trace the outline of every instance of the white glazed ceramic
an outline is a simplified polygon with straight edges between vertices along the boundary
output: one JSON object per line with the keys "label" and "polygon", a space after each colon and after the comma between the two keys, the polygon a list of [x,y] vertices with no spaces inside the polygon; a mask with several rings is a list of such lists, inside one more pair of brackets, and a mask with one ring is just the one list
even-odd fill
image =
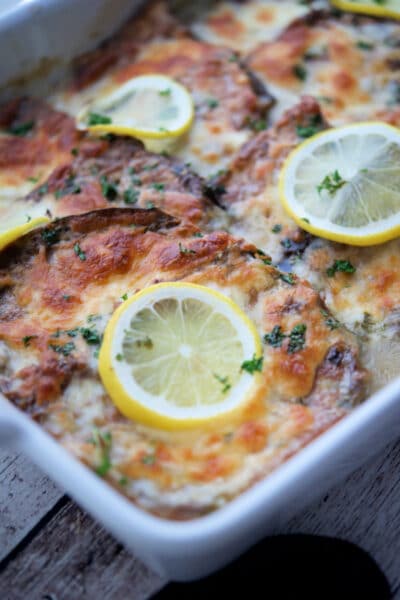
{"label": "white glazed ceramic", "polygon": [[[207,516],[188,522],[166,521],[146,513],[134,505],[74,458],[37,425],[0,395],[0,443],[13,450],[23,451],[79,503],[149,566],[169,579],[190,580],[203,576],[221,567],[244,551],[266,534],[277,532],[286,520],[381,449],[400,434],[400,378],[373,396],[342,421],[321,436],[261,482],[222,508]],[[97,32],[92,45],[129,13],[137,3],[133,0],[29,0],[0,16],[0,82],[6,82],[12,77],[28,73],[41,58],[68,57],[87,48],[88,32]],[[26,41],[20,45],[10,46],[11,39]],[[49,27],[54,29],[54,35],[49,33]],[[18,31],[28,33],[23,38]]]}

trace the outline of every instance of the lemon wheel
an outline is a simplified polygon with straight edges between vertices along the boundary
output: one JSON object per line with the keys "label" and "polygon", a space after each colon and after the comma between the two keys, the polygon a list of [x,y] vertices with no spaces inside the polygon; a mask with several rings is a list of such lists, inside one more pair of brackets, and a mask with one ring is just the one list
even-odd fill
{"label": "lemon wheel", "polygon": [[167,429],[182,429],[206,423],[233,412],[255,397],[262,383],[262,349],[260,339],[254,325],[235,303],[223,295],[204,286],[182,283],[167,283],[152,286],[135,295],[118,308],[107,325],[99,358],[99,370],[104,385],[115,404],[125,416],[147,425]]}
{"label": "lemon wheel", "polygon": [[113,92],[97,99],[93,104],[85,108],[78,117],[78,128],[101,133],[113,133],[119,135],[127,135],[143,139],[162,139],[180,136],[190,128],[194,117],[194,105],[191,95],[186,88],[174,80],[163,75],[156,74],[140,76],[130,79]]}
{"label": "lemon wheel", "polygon": [[400,129],[378,122],[370,122],[346,126],[321,133],[303,143],[288,156],[280,175],[280,198],[288,214],[304,229],[318,236],[344,243],[363,246],[382,243],[400,235]]}

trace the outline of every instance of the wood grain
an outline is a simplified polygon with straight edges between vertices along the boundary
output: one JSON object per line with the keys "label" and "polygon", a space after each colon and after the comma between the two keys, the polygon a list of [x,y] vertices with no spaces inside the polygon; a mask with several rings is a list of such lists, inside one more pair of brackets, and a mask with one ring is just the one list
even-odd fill
{"label": "wood grain", "polygon": [[45,475],[26,458],[22,456],[11,455],[0,449],[0,561],[4,558],[38,523],[59,500],[63,494]]}
{"label": "wood grain", "polygon": [[390,582],[394,598],[400,600],[400,441],[387,447],[385,451],[356,471],[344,482],[336,486],[319,502],[313,505],[290,522],[285,529],[287,533],[298,532],[333,536],[354,542],[370,553],[377,562]]}
{"label": "wood grain", "polygon": [[34,600],[46,598],[61,600],[93,600],[103,598],[109,600],[131,598],[142,600],[148,598],[165,583],[160,577],[151,572],[139,561],[133,557],[117,542],[86,514],[81,511],[74,503],[68,502],[43,528],[28,545],[23,548],[15,557],[4,566],[0,578],[0,597],[10,600],[20,600],[25,597]]}
{"label": "wood grain", "polygon": [[[49,518],[44,515],[46,501],[36,515],[24,507],[29,494],[25,491],[25,501],[21,503],[21,511],[11,510],[15,532],[14,543],[18,543],[23,532],[42,518],[43,527],[19,545],[14,553],[0,565],[0,596],[12,600],[26,598],[42,600],[45,596],[59,600],[77,598],[85,600],[132,598],[139,600],[148,598],[165,583],[140,563],[88,516],[70,502]],[[389,579],[396,599],[400,599],[400,442],[392,445],[345,481],[332,489],[321,501],[314,504],[300,514],[285,527],[282,533],[300,532],[333,536],[352,541],[364,548],[375,558]],[[8,472],[8,493],[15,495],[19,485],[24,487],[19,478],[26,482],[36,498],[52,498],[48,505],[56,511],[60,496],[52,495],[56,489],[38,470],[31,467],[26,459],[2,458],[0,472],[0,480]],[[8,534],[7,548],[12,544],[12,535]],[[4,555],[2,534],[0,538],[0,548]],[[23,476],[18,473],[22,464]],[[3,497],[7,499],[1,485]]]}

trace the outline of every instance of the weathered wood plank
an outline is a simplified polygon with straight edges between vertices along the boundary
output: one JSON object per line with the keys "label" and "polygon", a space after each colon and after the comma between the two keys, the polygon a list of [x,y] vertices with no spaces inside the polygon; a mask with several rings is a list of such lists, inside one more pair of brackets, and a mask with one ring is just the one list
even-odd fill
{"label": "weathered wood plank", "polygon": [[39,600],[45,597],[60,600],[91,600],[99,598],[110,600],[119,600],[127,598],[138,600],[147,599],[165,583],[161,578],[150,571],[139,561],[133,557],[117,542],[86,514],[73,503],[67,503],[46,525],[26,547],[22,549],[14,559],[8,562],[0,575],[0,597],[10,600],[20,600],[24,598]]}
{"label": "weathered wood plank", "polygon": [[0,455],[0,561],[4,558],[37,524],[54,506],[62,496],[62,492],[36,467],[24,456],[13,455],[1,450]]}
{"label": "weathered wood plank", "polygon": [[[110,598],[133,597],[139,599],[148,597],[162,585],[162,581],[133,558],[99,526],[73,504],[69,504],[49,520],[42,530],[6,564],[0,576],[0,595],[8,591],[7,599],[14,600],[21,597],[41,598],[47,594],[61,600],[73,597],[90,600],[99,596]],[[335,536],[355,542],[368,551],[379,563],[391,583],[396,598],[400,599],[400,442],[388,448],[365,467],[358,470],[344,482],[335,487],[319,502],[308,508],[289,523],[283,532],[299,532]],[[0,483],[5,471],[12,470],[18,474],[18,465],[15,458],[4,457],[0,464]],[[18,522],[18,511],[14,511],[14,522]],[[33,469],[26,460],[25,470]],[[10,597],[10,588],[15,595]]]}
{"label": "weathered wood plank", "polygon": [[389,447],[377,457],[351,475],[347,480],[333,488],[325,497],[292,520],[285,529],[285,532],[297,532],[335,536],[356,543],[371,554],[380,566],[390,582],[395,598],[400,599],[400,441]]}

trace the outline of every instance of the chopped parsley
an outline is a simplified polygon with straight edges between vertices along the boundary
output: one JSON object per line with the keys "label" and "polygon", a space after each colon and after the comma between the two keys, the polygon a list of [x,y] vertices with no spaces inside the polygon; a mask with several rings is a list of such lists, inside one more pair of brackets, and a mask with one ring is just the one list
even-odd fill
{"label": "chopped parsley", "polygon": [[125,476],[122,476],[119,480],[119,485],[124,486],[125,486],[129,483],[129,479]]}
{"label": "chopped parsley", "polygon": [[333,277],[337,272],[341,272],[345,273],[352,274],[356,271],[356,269],[349,260],[341,260],[336,259],[334,262],[326,271],[328,277]]}
{"label": "chopped parsley", "polygon": [[331,330],[333,330],[337,329],[341,327],[341,323],[331,315],[330,315],[328,311],[321,309],[321,313],[324,318],[326,326]]}
{"label": "chopped parsley", "polygon": [[273,347],[281,347],[283,342],[284,338],[287,337],[283,332],[281,326],[277,325],[275,326],[274,326],[271,332],[264,335],[264,340],[265,342]]}
{"label": "chopped parsley", "polygon": [[193,235],[194,238],[202,238],[205,236],[200,232],[194,232]]}
{"label": "chopped parsley", "polygon": [[111,201],[115,200],[118,195],[118,189],[116,183],[117,182],[113,182],[109,181],[106,175],[101,175],[100,180],[101,190],[103,195],[107,200]]}
{"label": "chopped parsley", "polygon": [[154,162],[156,163],[151,163],[153,164],[143,166],[142,170],[145,171],[150,171],[155,169],[159,166],[159,162]]}
{"label": "chopped parsley", "polygon": [[148,349],[152,349],[153,347],[153,342],[149,336],[144,337],[146,338],[136,340],[134,344],[138,347],[144,347]]}
{"label": "chopped parsley", "polygon": [[71,154],[76,157],[76,155],[77,157],[79,153],[79,149],[75,147],[76,148],[72,148],[71,150]]}
{"label": "chopped parsley", "polygon": [[320,195],[323,189],[325,190],[331,195],[335,194],[341,187],[347,183],[341,176],[337,169],[331,173],[325,176],[321,183],[317,186],[317,190]]}
{"label": "chopped parsley", "polygon": [[38,336],[36,335],[27,335],[23,337],[22,340],[24,347],[29,347],[30,345],[30,341]]}
{"label": "chopped parsley", "polygon": [[124,202],[127,204],[133,204],[137,203],[139,196],[139,192],[133,188],[128,188],[128,189],[124,191],[123,196]]}
{"label": "chopped parsley", "polygon": [[222,393],[227,393],[231,387],[231,385],[229,382],[229,378],[226,376],[221,376],[215,373],[213,373],[214,378],[222,385]]}
{"label": "chopped parsley", "polygon": [[156,460],[156,456],[153,454],[146,454],[141,458],[141,462],[146,465],[152,465],[154,464]]}
{"label": "chopped parsley", "polygon": [[295,353],[303,349],[305,344],[305,338],[307,326],[303,323],[295,326],[289,335],[289,343],[287,351],[291,354]]}
{"label": "chopped parsley", "polygon": [[81,261],[86,261],[86,255],[84,251],[81,248],[78,242],[74,245],[73,249],[75,253]]}
{"label": "chopped parsley", "polygon": [[161,183],[155,183],[151,184],[151,187],[156,190],[161,192],[165,190],[165,184]]}
{"label": "chopped parsley", "polygon": [[219,102],[218,100],[214,98],[211,98],[207,100],[207,104],[210,109],[214,109],[218,107],[219,106]]}
{"label": "chopped parsley", "polygon": [[251,130],[255,132],[259,132],[267,129],[268,125],[266,119],[256,119],[254,120],[250,120],[249,119],[248,124]]}
{"label": "chopped parsley", "polygon": [[74,342],[68,342],[65,344],[49,344],[49,347],[54,351],[63,355],[63,356],[67,356],[70,355],[73,350],[75,350],[76,346],[75,346]]}
{"label": "chopped parsley", "polygon": [[272,227],[271,231],[276,234],[281,232],[282,230],[282,225],[278,224],[277,224]]}
{"label": "chopped parsley", "polygon": [[14,124],[9,127],[8,132],[9,133],[16,136],[22,137],[27,135],[33,128],[35,124],[34,121],[28,121],[26,122],[21,123],[17,124]]}
{"label": "chopped parsley", "polygon": [[180,253],[185,255],[192,254],[196,254],[196,252],[194,250],[187,248],[180,242],[179,243],[179,251]]}
{"label": "chopped parsley", "polygon": [[40,180],[39,179],[38,177],[28,177],[27,180],[28,181],[32,183],[36,183]]}
{"label": "chopped parsley", "polygon": [[56,190],[54,194],[56,199],[58,199],[66,195],[71,194],[78,194],[82,191],[81,190],[80,186],[75,182],[75,175],[71,174],[66,179],[64,188],[57,190]]}
{"label": "chopped parsley", "polygon": [[40,186],[37,190],[37,193],[41,196],[47,194],[48,190],[48,185],[49,184],[45,183],[44,184]]}
{"label": "chopped parsley", "polygon": [[305,67],[301,64],[295,64],[293,68],[293,74],[301,81],[305,81],[307,77],[307,71]]}
{"label": "chopped parsley", "polygon": [[49,247],[53,245],[59,241],[60,237],[60,230],[56,228],[52,228],[54,229],[43,229],[40,233],[41,237],[45,244],[45,245]]}
{"label": "chopped parsley", "polygon": [[115,359],[119,362],[123,361],[124,359],[123,355],[120,353],[118,353],[115,357]]}
{"label": "chopped parsley", "polygon": [[296,126],[296,130],[298,137],[305,139],[311,137],[320,132],[323,126],[323,122],[320,113],[312,116],[306,124]]}
{"label": "chopped parsley", "polygon": [[294,285],[295,282],[294,277],[292,273],[280,273],[279,278],[286,283],[287,283],[290,285]]}
{"label": "chopped parsley", "polygon": [[243,362],[241,366],[241,370],[247,371],[248,373],[253,374],[256,372],[260,372],[262,371],[263,361],[263,356],[258,357],[254,354],[251,360],[247,360]]}
{"label": "chopped parsley", "polygon": [[102,338],[101,334],[99,334],[93,326],[90,328],[81,327],[79,330],[84,340],[90,345],[97,345],[101,344]]}
{"label": "chopped parsley", "polygon": [[125,301],[128,299],[128,293],[124,293],[121,297],[122,300]]}
{"label": "chopped parsley", "polygon": [[89,126],[93,126],[107,124],[111,124],[113,120],[109,117],[98,113],[90,112],[88,116],[87,123]]}
{"label": "chopped parsley", "polygon": [[356,45],[359,49],[369,51],[373,49],[374,48],[374,44],[373,43],[362,40],[359,40]]}
{"label": "chopped parsley", "polygon": [[166,89],[160,91],[159,94],[160,96],[165,97],[169,97],[171,94],[171,90],[170,88],[166,88]]}
{"label": "chopped parsley", "polygon": [[101,476],[105,476],[111,467],[110,453],[112,444],[112,436],[110,432],[102,432],[95,428],[94,428],[92,437],[90,442],[94,444],[98,450],[99,454],[99,463],[95,470],[97,474]]}

